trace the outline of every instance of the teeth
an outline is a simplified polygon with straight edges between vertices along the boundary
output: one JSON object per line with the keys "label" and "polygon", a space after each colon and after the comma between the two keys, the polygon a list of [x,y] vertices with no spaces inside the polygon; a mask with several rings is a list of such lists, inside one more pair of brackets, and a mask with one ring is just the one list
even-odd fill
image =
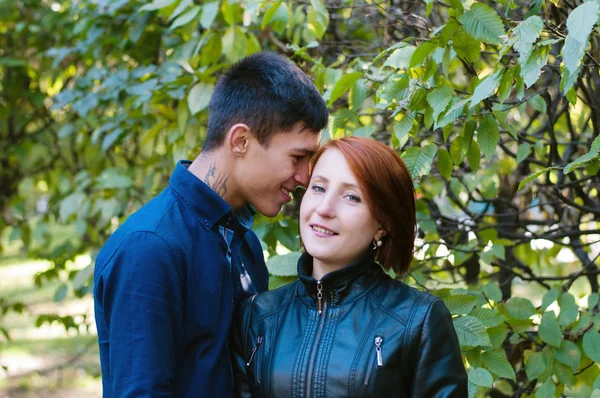
{"label": "teeth", "polygon": [[317,231],[317,232],[326,234],[330,235],[334,235],[334,233],[333,232],[321,227],[317,226],[312,226],[313,230]]}
{"label": "teeth", "polygon": [[281,191],[282,192],[288,196],[291,197],[291,191],[289,191],[283,188],[280,189]]}

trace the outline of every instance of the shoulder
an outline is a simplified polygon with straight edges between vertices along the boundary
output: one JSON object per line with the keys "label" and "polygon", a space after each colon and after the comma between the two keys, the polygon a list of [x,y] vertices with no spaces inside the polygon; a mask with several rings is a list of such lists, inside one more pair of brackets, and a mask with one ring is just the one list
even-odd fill
{"label": "shoulder", "polygon": [[405,325],[415,323],[420,323],[429,315],[433,308],[436,312],[438,307],[446,309],[441,299],[427,292],[419,290],[400,281],[393,279],[386,275],[378,288],[373,290],[371,294],[371,298],[379,302],[382,309]]}
{"label": "shoulder", "polygon": [[272,315],[286,308],[286,306],[290,304],[296,293],[298,280],[296,281],[276,289],[260,293],[245,300],[242,304],[242,312],[246,312],[246,316],[249,316],[252,324],[264,318]]}

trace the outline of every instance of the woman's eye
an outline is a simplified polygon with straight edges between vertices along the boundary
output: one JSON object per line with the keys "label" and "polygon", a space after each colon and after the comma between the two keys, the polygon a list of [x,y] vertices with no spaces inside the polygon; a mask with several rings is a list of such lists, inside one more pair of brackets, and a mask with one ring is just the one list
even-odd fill
{"label": "woman's eye", "polygon": [[325,189],[322,187],[318,185],[312,185],[311,188],[312,191],[316,192],[321,193],[325,192]]}
{"label": "woman's eye", "polygon": [[349,194],[345,197],[347,197],[347,199],[353,202],[360,203],[361,201],[360,197],[356,196],[358,195]]}

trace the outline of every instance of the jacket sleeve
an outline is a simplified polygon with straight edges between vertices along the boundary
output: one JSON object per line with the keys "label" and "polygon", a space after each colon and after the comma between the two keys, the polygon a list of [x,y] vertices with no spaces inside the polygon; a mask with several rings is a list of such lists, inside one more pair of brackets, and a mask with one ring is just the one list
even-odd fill
{"label": "jacket sleeve", "polygon": [[412,392],[410,396],[415,397],[439,398],[443,397],[464,398],[468,397],[467,376],[462,360],[459,342],[452,321],[451,315],[441,300],[436,299],[430,306],[425,317],[421,332],[414,377],[411,384]]}
{"label": "jacket sleeve", "polygon": [[105,391],[111,391],[114,397],[146,396],[151,397],[170,397],[173,393],[172,388],[175,374],[176,347],[175,342],[182,332],[183,307],[181,287],[176,263],[166,242],[152,232],[136,232],[126,239],[108,261],[96,282],[95,291],[96,308],[100,309],[102,313],[96,315],[97,321],[102,322],[108,340],[99,344],[108,343],[108,356],[103,359],[103,372],[109,372],[110,385],[103,387]]}
{"label": "jacket sleeve", "polygon": [[234,377],[235,397],[251,397],[251,392],[246,371],[245,348],[249,327],[250,313],[254,295],[241,303],[236,312],[232,326],[231,340],[232,338],[232,362]]}

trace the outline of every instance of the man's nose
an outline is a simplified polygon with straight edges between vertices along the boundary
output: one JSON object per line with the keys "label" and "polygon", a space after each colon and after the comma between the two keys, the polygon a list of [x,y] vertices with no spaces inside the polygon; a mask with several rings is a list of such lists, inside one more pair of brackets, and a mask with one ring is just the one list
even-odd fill
{"label": "man's nose", "polygon": [[298,184],[305,188],[307,187],[310,179],[309,170],[309,162],[301,162],[298,167],[295,174],[294,178],[297,184]]}

